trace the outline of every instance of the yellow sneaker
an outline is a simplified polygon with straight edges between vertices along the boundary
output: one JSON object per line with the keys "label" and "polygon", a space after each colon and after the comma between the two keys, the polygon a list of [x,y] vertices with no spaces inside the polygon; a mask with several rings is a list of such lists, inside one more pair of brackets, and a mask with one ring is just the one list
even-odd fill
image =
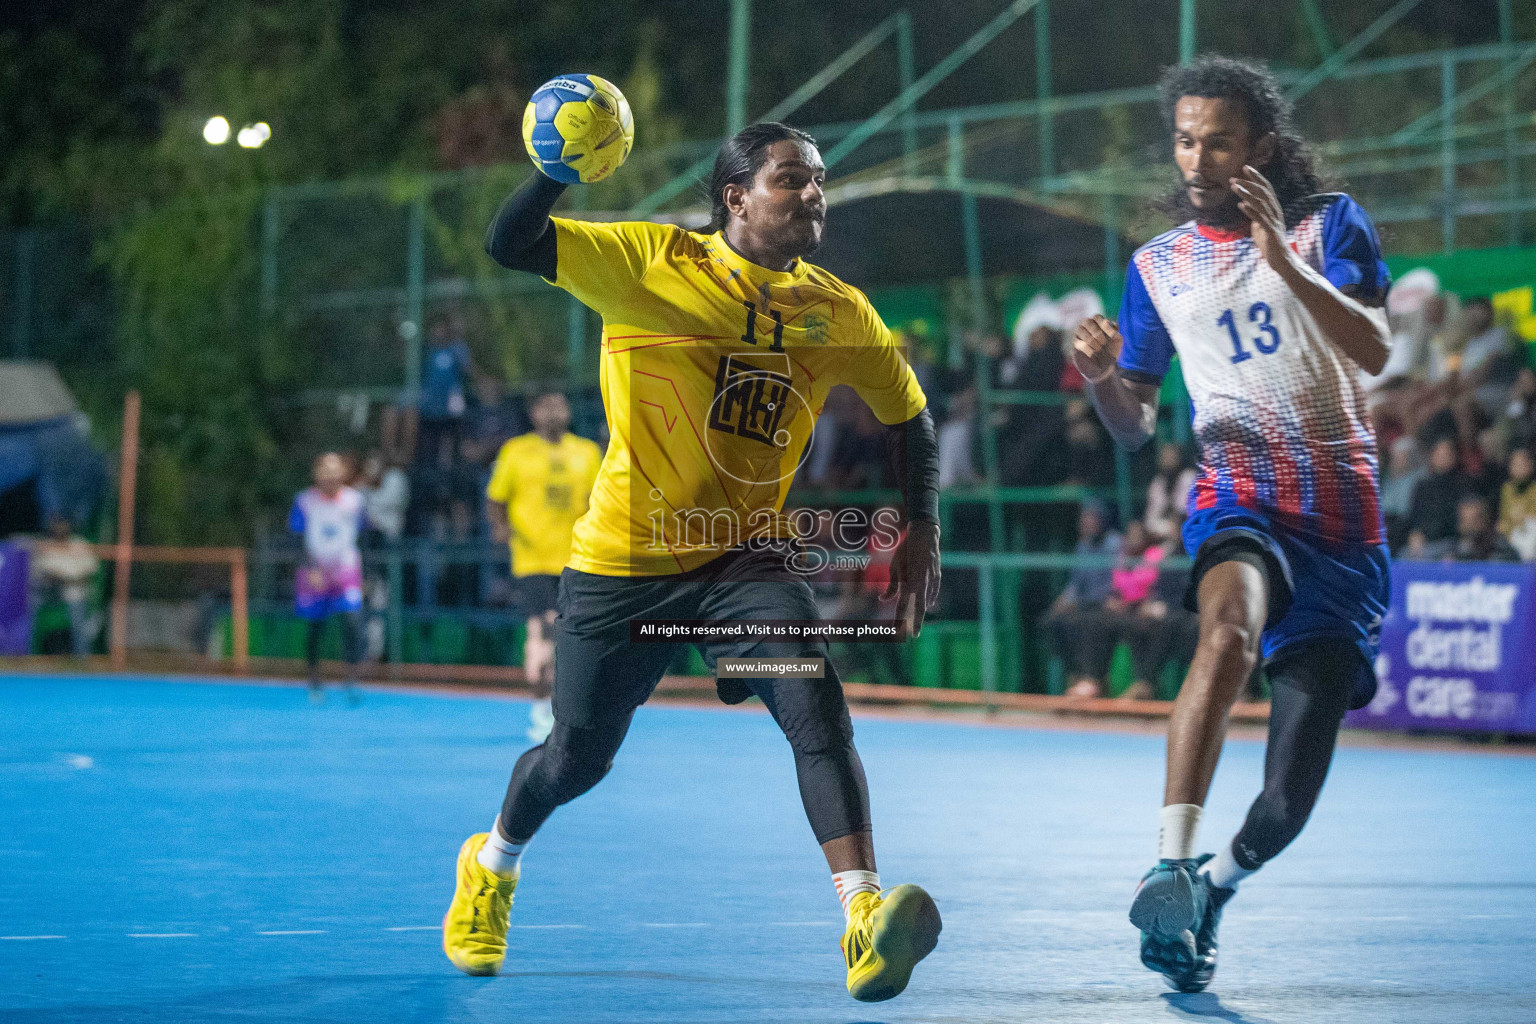
{"label": "yellow sneaker", "polygon": [[517,879],[503,879],[486,870],[476,859],[488,836],[487,832],[468,837],[458,854],[455,893],[443,921],[443,948],[450,961],[464,973],[472,975],[493,975],[498,973],[506,955],[506,936]]}
{"label": "yellow sneaker", "polygon": [[904,991],[914,967],[935,948],[942,925],[937,907],[931,897],[917,885],[903,884],[882,893],[861,892],[854,895],[849,908],[849,922],[841,943],[848,970],[847,989],[856,1000],[871,1002],[890,999]]}

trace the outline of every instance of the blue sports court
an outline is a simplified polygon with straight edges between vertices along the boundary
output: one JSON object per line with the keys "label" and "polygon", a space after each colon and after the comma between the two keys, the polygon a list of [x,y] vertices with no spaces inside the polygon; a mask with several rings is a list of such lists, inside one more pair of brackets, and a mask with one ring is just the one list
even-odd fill
{"label": "blue sports court", "polygon": [[[1159,735],[988,726],[977,722],[857,717],[858,743],[871,779],[882,879],[928,886],[944,912],[944,936],[903,997],[876,1006],[855,1003],[844,993],[838,906],[800,806],[787,746],[765,713],[671,706],[643,708],[609,779],[553,818],[526,857],[506,973],[492,980],[463,977],[441,955],[438,930],[460,841],[490,824],[528,721],[526,703],[488,697],[368,690],[357,709],[334,696],[313,708],[298,685],[220,685],[158,680],[4,677],[0,695],[0,1021],[116,1021],[781,1022],[1183,1021],[1526,1022],[1536,1019],[1536,758],[1515,753],[1343,747],[1315,818],[1295,845],[1244,888],[1225,916],[1220,971],[1208,994],[1175,996],[1136,961],[1136,937],[1124,917],[1134,883],[1153,858],[1164,749]],[[1230,741],[1209,807],[1203,846],[1226,839],[1260,781],[1261,744]]]}

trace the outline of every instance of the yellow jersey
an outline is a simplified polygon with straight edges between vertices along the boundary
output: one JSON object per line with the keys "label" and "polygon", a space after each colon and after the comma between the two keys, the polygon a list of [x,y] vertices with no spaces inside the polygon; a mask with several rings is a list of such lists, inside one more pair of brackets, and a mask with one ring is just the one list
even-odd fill
{"label": "yellow jersey", "polygon": [[603,456],[598,444],[567,432],[558,443],[551,443],[535,432],[509,439],[499,451],[486,492],[488,499],[507,505],[513,577],[560,573],[570,558],[574,523],[588,510],[591,492]]}
{"label": "yellow jersey", "polygon": [[569,565],[576,570],[606,576],[656,576],[696,569],[748,538],[793,534],[781,511],[795,472],[808,452],[814,426],[831,386],[849,384],[887,426],[905,422],[924,410],[926,399],[894,337],[862,292],[801,259],[787,272],[775,272],[751,263],[731,249],[720,233],[705,236],[670,225],[641,222],[596,223],[552,218],[557,244],[556,284],[602,316],[600,382],[611,440],[595,485],[590,508],[575,526]]}

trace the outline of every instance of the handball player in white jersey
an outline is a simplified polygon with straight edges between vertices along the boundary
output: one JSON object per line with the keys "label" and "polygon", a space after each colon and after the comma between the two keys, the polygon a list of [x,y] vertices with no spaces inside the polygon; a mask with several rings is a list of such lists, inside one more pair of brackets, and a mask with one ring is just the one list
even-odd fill
{"label": "handball player in white jersey", "polygon": [[[1369,702],[1375,689],[1373,661],[1389,593],[1389,566],[1380,510],[1376,441],[1358,378],[1379,372],[1389,354],[1384,302],[1390,281],[1371,220],[1351,197],[1324,187],[1274,77],[1262,66],[1208,56],[1164,75],[1163,104],[1181,182],[1167,204],[1183,223],[1139,248],[1130,261],[1118,322],[1095,316],[1077,328],[1073,353],[1103,421],[1123,446],[1136,448],[1152,436],[1161,381],[1177,353],[1192,403],[1200,460],[1183,535],[1195,562],[1187,604],[1201,616],[1199,646],[1170,718],[1158,861],[1137,888],[1129,917],[1141,933],[1141,960],[1177,990],[1202,991],[1214,976],[1220,915],[1240,884],[1299,835],[1323,786],[1343,715]],[[1236,835],[1215,854],[1197,855],[1197,829],[1224,740],[1230,709],[1259,658],[1263,658],[1273,695],[1263,789]]]}

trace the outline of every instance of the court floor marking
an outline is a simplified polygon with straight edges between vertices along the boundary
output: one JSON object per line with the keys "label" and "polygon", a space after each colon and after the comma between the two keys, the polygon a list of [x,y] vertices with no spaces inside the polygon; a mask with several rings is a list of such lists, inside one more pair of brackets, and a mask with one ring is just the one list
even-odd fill
{"label": "court floor marking", "polygon": [[[709,922],[635,922],[632,927],[667,929],[674,928],[710,928],[731,927]],[[572,923],[513,924],[509,927],[514,930],[589,930],[592,926]],[[777,921],[764,923],[767,927],[806,928],[827,928],[839,926],[840,922],[824,920],[820,921]],[[324,935],[329,931],[321,929],[292,929],[288,930],[264,930],[253,932],[256,936],[270,937]],[[124,937],[146,939],[200,938],[200,933],[165,933],[131,932]],[[66,940],[68,936],[60,934],[39,934],[35,935],[0,935],[0,941],[25,941]],[[440,932],[442,926],[438,924],[387,926],[382,929],[388,932]],[[1344,919],[1340,923],[1401,921],[1412,920],[1407,916],[1385,916],[1366,915]],[[1304,919],[1298,915],[1252,914],[1243,916],[1247,921],[1295,921]],[[1460,921],[1511,919],[1521,915],[1507,914],[1467,914],[1455,915]],[[1097,916],[1109,912],[1079,911],[1051,915],[1064,921],[1073,917]]]}
{"label": "court floor marking", "polygon": [[283,936],[306,935],[314,935],[327,934],[326,930],[311,930],[277,930],[259,931],[255,934],[262,936]]}

